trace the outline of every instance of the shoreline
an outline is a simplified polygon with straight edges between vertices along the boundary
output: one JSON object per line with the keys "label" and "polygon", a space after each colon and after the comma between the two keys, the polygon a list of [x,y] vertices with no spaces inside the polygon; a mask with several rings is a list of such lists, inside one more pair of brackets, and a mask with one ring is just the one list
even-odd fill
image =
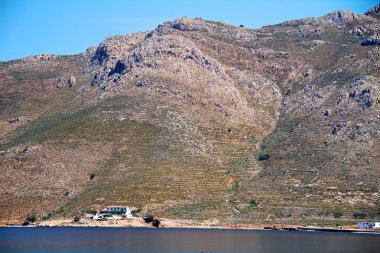
{"label": "shoreline", "polygon": [[[359,230],[351,226],[345,226],[340,228],[330,227],[313,227],[297,225],[275,224],[271,225],[265,224],[244,224],[222,225],[218,225],[212,222],[185,221],[166,219],[163,218],[159,220],[161,223],[159,228],[164,229],[205,229],[228,230],[245,230],[268,231],[284,231],[319,232],[342,233],[354,233],[363,234],[380,235],[380,231]],[[125,220],[115,220],[99,221],[85,218],[78,222],[74,222],[68,219],[60,219],[37,222],[37,223],[26,226],[22,226],[22,224],[6,224],[1,227],[23,227],[27,228],[42,227],[60,227],[83,228],[155,228],[149,223],[145,223],[142,218],[129,219]]]}

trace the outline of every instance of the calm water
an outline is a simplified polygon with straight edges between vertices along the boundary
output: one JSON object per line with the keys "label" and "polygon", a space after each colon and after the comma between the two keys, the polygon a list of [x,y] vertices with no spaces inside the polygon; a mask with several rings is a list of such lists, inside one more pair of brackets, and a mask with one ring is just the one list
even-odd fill
{"label": "calm water", "polygon": [[213,252],[240,253],[240,252],[261,253],[286,252],[297,253],[348,253],[352,252],[371,253],[380,253],[380,236],[359,234],[341,233],[303,232],[268,231],[224,230],[189,229],[155,229],[133,228],[0,228],[0,252],[60,252],[127,252],[136,253],[181,252],[185,253],[207,251]]}

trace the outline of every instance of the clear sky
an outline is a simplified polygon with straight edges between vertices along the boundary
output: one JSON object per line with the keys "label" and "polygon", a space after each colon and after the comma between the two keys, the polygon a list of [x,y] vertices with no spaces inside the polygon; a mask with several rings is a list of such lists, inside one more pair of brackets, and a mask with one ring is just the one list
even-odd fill
{"label": "clear sky", "polygon": [[235,25],[242,24],[250,28],[257,28],[264,25],[275,24],[286,20],[320,16],[332,11],[340,9],[348,9],[358,13],[363,13],[380,2],[380,0],[228,0],[127,0],[121,1],[109,0],[0,0],[0,61],[9,60],[42,53],[63,54],[73,54],[83,52],[89,47],[98,44],[105,38],[112,35],[123,34],[140,31],[152,30],[161,23],[184,16],[193,17],[201,17],[205,19],[219,21]]}

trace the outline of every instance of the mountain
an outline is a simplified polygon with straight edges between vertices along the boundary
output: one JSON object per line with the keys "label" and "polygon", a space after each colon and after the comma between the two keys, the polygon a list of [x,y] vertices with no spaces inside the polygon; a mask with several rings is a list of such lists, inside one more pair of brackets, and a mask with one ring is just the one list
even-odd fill
{"label": "mountain", "polygon": [[161,24],[153,31],[110,37],[80,55],[62,56],[45,54],[0,63],[0,205],[2,209],[0,220],[4,222],[21,221],[29,212],[45,218],[74,215],[84,210],[99,209],[110,204],[123,203],[152,212],[159,217],[214,220],[224,224],[261,222],[267,220],[291,223],[313,223],[325,217],[332,219],[342,216],[339,221],[350,221],[354,217],[380,218],[379,176],[380,172],[380,26],[379,5],[362,15],[345,10],[330,13],[322,17],[301,19],[255,29],[249,29],[197,18],[182,18]]}

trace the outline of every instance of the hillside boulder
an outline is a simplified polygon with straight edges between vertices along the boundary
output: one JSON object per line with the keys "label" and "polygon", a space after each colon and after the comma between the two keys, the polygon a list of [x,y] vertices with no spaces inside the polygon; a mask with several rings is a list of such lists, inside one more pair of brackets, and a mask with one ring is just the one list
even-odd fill
{"label": "hillside boulder", "polygon": [[68,81],[68,86],[71,87],[75,85],[76,84],[76,80],[75,76],[71,76]]}

